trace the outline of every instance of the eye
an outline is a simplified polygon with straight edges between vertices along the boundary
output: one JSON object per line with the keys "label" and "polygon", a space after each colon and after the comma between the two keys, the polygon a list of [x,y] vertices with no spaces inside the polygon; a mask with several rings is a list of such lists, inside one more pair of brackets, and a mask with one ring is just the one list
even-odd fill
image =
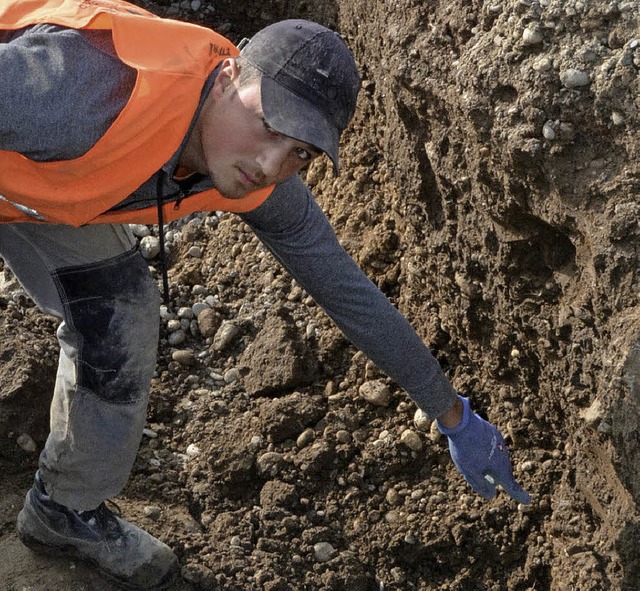
{"label": "eye", "polygon": [[308,161],[314,158],[313,154],[307,150],[303,148],[297,148],[295,151],[297,156],[300,160],[307,161]]}

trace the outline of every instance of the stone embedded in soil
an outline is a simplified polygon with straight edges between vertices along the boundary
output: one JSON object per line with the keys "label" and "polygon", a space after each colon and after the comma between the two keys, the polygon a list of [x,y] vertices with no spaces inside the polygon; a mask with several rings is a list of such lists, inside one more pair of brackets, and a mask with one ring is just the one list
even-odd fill
{"label": "stone embedded in soil", "polygon": [[424,432],[429,431],[430,425],[431,425],[431,421],[424,411],[418,408],[415,412],[413,422],[417,429]]}
{"label": "stone embedded in soil", "polygon": [[590,81],[589,75],[584,71],[574,68],[570,68],[560,73],[560,78],[563,85],[570,89],[574,89],[583,87],[589,85]]}
{"label": "stone embedded in soil", "polygon": [[186,366],[190,366],[194,364],[196,360],[194,351],[190,349],[185,349],[181,350],[177,350],[172,353],[172,359],[177,362],[181,365]]}
{"label": "stone embedded in soil", "polygon": [[237,325],[229,321],[224,321],[215,334],[213,341],[213,349],[220,352],[225,351],[233,343],[240,333],[240,330]]}
{"label": "stone embedded in soil", "polygon": [[416,432],[409,429],[405,429],[402,433],[400,437],[400,441],[406,446],[413,451],[420,451],[423,447],[423,443],[422,439]]}
{"label": "stone embedded in soil", "polygon": [[33,439],[29,434],[24,433],[17,436],[16,442],[23,450],[29,453],[33,453],[37,451],[37,445]]}
{"label": "stone embedded in soil", "polygon": [[330,560],[336,553],[335,549],[330,543],[326,542],[319,542],[314,545],[314,555],[315,559],[319,562],[326,562]]}
{"label": "stone embedded in soil", "polygon": [[389,388],[382,380],[374,380],[366,382],[360,386],[359,391],[360,395],[368,402],[376,406],[385,407],[390,404],[392,396]]}

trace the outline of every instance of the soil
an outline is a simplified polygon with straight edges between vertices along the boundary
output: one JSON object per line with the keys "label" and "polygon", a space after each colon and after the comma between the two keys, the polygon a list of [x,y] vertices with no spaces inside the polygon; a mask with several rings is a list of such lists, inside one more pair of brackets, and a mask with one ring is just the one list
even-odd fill
{"label": "soil", "polygon": [[[640,589],[640,437],[640,137],[640,5],[639,1],[473,0],[374,2],[370,0],[234,2],[190,2],[140,2],[154,12],[212,26],[237,41],[271,22],[288,17],[311,18],[343,32],[364,74],[359,110],[342,144],[342,174],[335,179],[326,160],[315,162],[305,176],[345,246],[372,279],[413,323],[458,389],[504,433],[512,451],[515,474],[533,496],[532,505],[519,506],[503,493],[488,502],[473,493],[452,465],[446,445],[400,389],[353,347],[232,214],[202,214],[172,226],[171,303],[164,317],[146,433],[131,478],[117,502],[126,516],[169,544],[181,558],[182,579],[175,589],[235,591],[333,590],[338,591],[592,591]],[[47,433],[47,412],[56,370],[56,320],[39,312],[5,269],[0,297],[0,473],[0,586],[8,591],[108,590],[114,587],[81,565],[38,557],[21,546],[13,527]],[[390,390],[387,405],[373,405],[362,396],[361,386]],[[184,309],[209,297],[209,307],[196,321]],[[186,339],[177,345],[170,319],[182,319]]]}

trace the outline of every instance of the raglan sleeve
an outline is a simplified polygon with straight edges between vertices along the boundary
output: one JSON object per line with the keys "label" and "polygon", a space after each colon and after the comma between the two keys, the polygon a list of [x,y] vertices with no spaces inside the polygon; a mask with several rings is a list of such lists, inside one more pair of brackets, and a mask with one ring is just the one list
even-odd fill
{"label": "raglan sleeve", "polygon": [[98,141],[122,109],[135,82],[135,72],[99,45],[109,46],[108,32],[86,33],[50,25],[38,25],[11,33],[5,33],[0,43],[0,149],[18,152],[34,160],[40,161],[72,159],[83,154]]}
{"label": "raglan sleeve", "polygon": [[382,370],[399,384],[429,417],[434,418],[452,407],[456,399],[456,392],[437,361],[407,320],[365,274],[340,244],[330,223],[308,189],[296,175],[278,186],[270,197],[256,210],[241,216],[275,257],[328,315],[351,342],[362,351]]}

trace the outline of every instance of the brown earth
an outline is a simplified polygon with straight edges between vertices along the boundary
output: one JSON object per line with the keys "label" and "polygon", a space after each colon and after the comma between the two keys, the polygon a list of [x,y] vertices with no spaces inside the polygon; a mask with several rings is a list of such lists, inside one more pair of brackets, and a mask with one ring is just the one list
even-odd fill
{"label": "brown earth", "polygon": [[[534,496],[530,507],[518,506],[504,494],[488,502],[473,494],[451,464],[445,442],[414,418],[415,408],[407,396],[357,352],[233,215],[201,216],[173,229],[182,234],[172,253],[172,313],[212,295],[212,307],[195,323],[186,318],[187,336],[177,349],[168,344],[170,322],[164,321],[147,431],[129,484],[118,501],[126,515],[171,545],[180,557],[184,579],[175,589],[238,591],[325,590],[595,591],[640,589],[640,437],[640,179],[639,136],[640,5],[639,1],[477,0],[374,2],[370,0],[233,2],[195,4],[146,3],[153,11],[210,25],[236,40],[281,17],[306,17],[341,30],[356,54],[364,79],[358,114],[342,145],[342,175],[334,180],[326,162],[316,162],[306,176],[347,249],[414,324],[459,390],[508,437],[517,476]],[[9,590],[113,589],[90,571],[66,561],[45,560],[20,547],[13,525],[46,435],[47,407],[56,368],[55,320],[38,313],[7,272],[1,298],[0,505],[0,587]],[[359,387],[374,382],[390,388],[390,404],[376,407],[363,399]],[[408,429],[418,434],[421,447],[408,448],[402,435]],[[193,244],[205,249],[201,259],[187,253]]]}

